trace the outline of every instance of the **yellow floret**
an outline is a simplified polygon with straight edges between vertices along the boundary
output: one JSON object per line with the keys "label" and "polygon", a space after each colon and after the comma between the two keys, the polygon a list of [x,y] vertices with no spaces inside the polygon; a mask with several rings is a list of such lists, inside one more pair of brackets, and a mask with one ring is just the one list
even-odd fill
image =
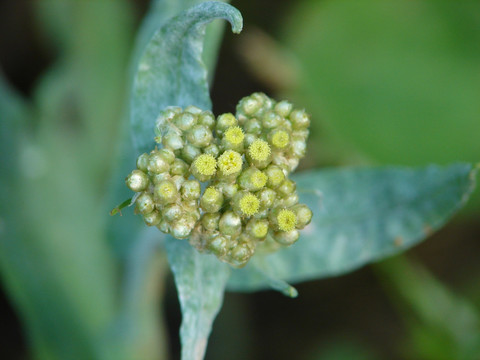
{"label": "yellow floret", "polygon": [[252,159],[259,161],[265,161],[269,156],[271,151],[270,148],[269,144],[265,141],[260,139],[257,139],[252,142],[248,149],[249,155],[250,155]]}
{"label": "yellow floret", "polygon": [[289,143],[289,134],[285,131],[281,130],[279,131],[278,131],[273,135],[271,140],[273,145],[278,148],[282,148],[286,147]]}
{"label": "yellow floret", "polygon": [[164,197],[168,197],[175,193],[176,190],[175,185],[169,182],[164,182],[159,186],[158,191],[159,195],[163,196]]}
{"label": "yellow floret", "polygon": [[260,171],[256,171],[251,177],[251,181],[255,188],[259,189],[263,188],[266,184],[268,179],[268,176],[264,173]]}
{"label": "yellow floret", "polygon": [[205,190],[205,191],[203,196],[208,199],[213,199],[217,197],[219,192],[217,189],[211,186]]}
{"label": "yellow floret", "polygon": [[262,238],[266,236],[268,231],[268,222],[258,222],[253,228],[253,235],[257,238]]}
{"label": "yellow floret", "polygon": [[250,193],[248,193],[241,198],[239,203],[240,209],[244,215],[249,216],[251,216],[257,213],[259,209],[260,203],[259,199],[254,195]]}
{"label": "yellow floret", "polygon": [[294,212],[290,210],[284,209],[283,209],[278,213],[277,218],[278,225],[280,229],[280,230],[288,232],[289,231],[293,230],[295,227],[297,222],[297,218]]}
{"label": "yellow floret", "polygon": [[198,172],[199,173],[206,176],[210,176],[214,174],[216,170],[216,167],[217,163],[215,159],[212,155],[208,154],[204,154],[200,155],[195,159],[193,164],[195,168]]}
{"label": "yellow floret", "polygon": [[241,171],[242,167],[242,163],[243,163],[241,155],[237,152],[232,150],[226,150],[218,159],[218,165],[221,172],[225,175],[230,175]]}
{"label": "yellow floret", "polygon": [[234,145],[238,145],[242,143],[244,139],[244,134],[242,129],[238,126],[233,126],[235,127],[230,127],[225,133],[225,140]]}

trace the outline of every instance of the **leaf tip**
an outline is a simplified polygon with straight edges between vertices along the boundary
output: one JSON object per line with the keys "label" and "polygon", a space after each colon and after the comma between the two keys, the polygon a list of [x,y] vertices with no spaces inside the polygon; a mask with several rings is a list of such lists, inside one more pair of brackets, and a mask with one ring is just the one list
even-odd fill
{"label": "leaf tip", "polygon": [[231,24],[231,28],[233,33],[238,34],[243,30],[243,18],[240,11],[234,7],[232,5],[232,16],[229,20]]}
{"label": "leaf tip", "polygon": [[292,286],[289,286],[283,290],[283,294],[291,298],[296,298],[298,296],[298,292],[297,289]]}

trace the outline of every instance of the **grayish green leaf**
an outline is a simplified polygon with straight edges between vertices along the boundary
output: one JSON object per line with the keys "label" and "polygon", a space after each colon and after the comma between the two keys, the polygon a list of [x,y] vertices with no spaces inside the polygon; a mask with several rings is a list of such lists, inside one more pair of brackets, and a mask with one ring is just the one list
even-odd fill
{"label": "grayish green leaf", "polygon": [[222,305],[225,286],[230,273],[229,266],[221,262],[213,255],[201,254],[186,241],[168,238],[165,243],[169,261],[174,275],[183,317],[180,331],[182,346],[182,360],[199,360],[203,359],[213,321]]}
{"label": "grayish green leaf", "polygon": [[131,106],[131,123],[135,147],[139,153],[150,150],[154,145],[152,133],[156,118],[161,110],[172,105],[184,107],[194,105],[204,109],[211,109],[211,104],[208,90],[207,71],[201,59],[206,24],[214,19],[223,18],[229,21],[232,25],[232,30],[237,33],[242,30],[242,17],[238,10],[227,4],[219,2],[206,2],[193,7],[170,20],[158,30],[148,44],[140,60],[134,83]]}
{"label": "grayish green leaf", "polygon": [[229,284],[230,289],[239,290],[252,290],[268,287],[269,282],[265,276],[260,276],[257,268],[269,275],[290,282],[296,282],[336,275],[355,269],[365,264],[402,251],[416,244],[441,226],[466,202],[474,187],[476,169],[469,164],[455,164],[447,167],[431,166],[418,169],[409,169],[400,167],[336,169],[298,173],[294,178],[300,191],[300,200],[308,205],[314,212],[313,222],[302,231],[299,241],[289,248],[264,256],[257,254],[244,269],[234,271]]}

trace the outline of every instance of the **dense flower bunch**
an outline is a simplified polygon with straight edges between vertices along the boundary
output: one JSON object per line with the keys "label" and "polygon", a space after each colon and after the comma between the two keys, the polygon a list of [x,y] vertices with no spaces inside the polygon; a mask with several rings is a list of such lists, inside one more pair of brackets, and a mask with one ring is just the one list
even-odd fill
{"label": "dense flower bunch", "polygon": [[288,177],[305,153],[310,121],[309,116],[302,110],[297,110],[287,101],[276,102],[263,93],[255,93],[239,101],[236,116],[229,113],[220,115],[216,120],[211,112],[190,106],[183,110],[177,107],[169,107],[160,114],[156,123],[156,142],[163,147],[140,155],[137,160],[137,168],[126,179],[127,186],[137,193],[135,200],[136,211],[142,215],[147,225],[154,226],[178,239],[190,238],[190,243],[200,251],[211,252],[221,260],[237,267],[245,265],[259,245],[270,248],[292,245],[299,237],[299,230],[304,228],[311,220],[312,212],[306,205],[299,204],[295,184]]}

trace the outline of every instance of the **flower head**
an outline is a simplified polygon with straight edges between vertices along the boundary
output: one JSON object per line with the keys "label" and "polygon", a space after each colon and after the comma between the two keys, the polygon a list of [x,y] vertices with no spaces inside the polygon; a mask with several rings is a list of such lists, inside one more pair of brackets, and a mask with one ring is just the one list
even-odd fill
{"label": "flower head", "polygon": [[247,216],[251,216],[257,213],[259,209],[260,205],[260,202],[257,196],[256,196],[251,193],[245,193],[247,194],[242,194],[239,200],[239,207],[242,213]]}
{"label": "flower head", "polygon": [[286,232],[293,230],[295,227],[297,222],[297,218],[294,212],[290,210],[286,209],[281,209],[277,216],[277,221],[279,229]]}
{"label": "flower head", "polygon": [[217,163],[215,159],[212,155],[207,154],[204,154],[200,155],[194,160],[193,165],[198,173],[203,174],[201,175],[211,176],[215,173],[216,169]]}
{"label": "flower head", "polygon": [[225,175],[230,175],[241,172],[243,162],[242,157],[238,152],[231,150],[226,150],[218,159],[218,165],[221,172]]}
{"label": "flower head", "polygon": [[228,113],[215,117],[212,112],[190,106],[184,109],[173,107],[168,108],[158,116],[154,131],[159,147],[138,157],[135,170],[126,178],[127,187],[136,192],[134,198],[135,212],[140,214],[147,225],[156,227],[161,231],[179,239],[189,238],[189,243],[201,252],[213,253],[221,260],[235,267],[243,267],[256,251],[271,251],[281,246],[289,246],[298,240],[300,231],[311,222],[312,212],[306,205],[300,204],[295,184],[289,176],[305,153],[310,117],[305,111],[296,109],[288,101],[278,102],[261,93],[255,93],[240,100],[235,114]]}
{"label": "flower head", "polygon": [[269,144],[265,141],[261,139],[255,139],[250,145],[248,149],[248,152],[251,158],[258,161],[263,161],[267,160],[270,155],[271,151]]}
{"label": "flower head", "polygon": [[238,145],[242,143],[244,139],[244,133],[242,129],[238,126],[235,126],[228,128],[224,135],[225,140],[229,143],[233,145]]}
{"label": "flower head", "polygon": [[281,149],[286,147],[289,143],[290,137],[289,139],[289,135],[286,131],[282,130],[278,130],[273,133],[271,140],[272,144],[276,147]]}

